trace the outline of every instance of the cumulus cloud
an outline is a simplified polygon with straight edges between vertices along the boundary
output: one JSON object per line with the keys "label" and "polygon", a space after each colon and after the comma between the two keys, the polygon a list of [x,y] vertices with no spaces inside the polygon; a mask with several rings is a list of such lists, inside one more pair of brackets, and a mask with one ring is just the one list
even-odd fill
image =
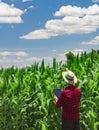
{"label": "cumulus cloud", "polygon": [[[14,52],[10,51],[1,51],[0,54],[0,58],[1,56],[0,61],[0,67],[7,68],[7,67],[11,67],[13,65],[16,67],[24,67],[24,66],[33,64],[33,59],[31,59],[30,58],[28,53],[24,51],[12,51]],[[35,61],[36,59],[37,58],[34,59]]]}
{"label": "cumulus cloud", "polygon": [[23,21],[21,17],[22,14],[24,14],[24,10],[23,12],[22,10],[15,7],[14,8],[14,4],[10,5],[7,4],[3,2],[0,2],[0,23],[22,23]]}
{"label": "cumulus cloud", "polygon": [[[49,65],[48,64],[52,65],[53,61],[53,56],[43,56],[45,57],[41,56],[34,56],[24,51],[18,51],[16,52],[12,51],[14,52],[10,51],[1,51],[0,54],[0,58],[1,56],[0,61],[0,67],[7,68],[7,67],[11,67],[13,64],[14,66],[19,68],[20,67],[29,66],[35,63],[37,63],[41,64],[42,60],[43,58],[45,62],[45,65]],[[56,60],[57,58],[57,62],[63,61],[61,62],[64,63],[66,59],[65,54],[65,53],[63,54],[59,54],[55,55]]]}
{"label": "cumulus cloud", "polygon": [[2,59],[1,57],[0,60],[0,67],[6,68],[9,67],[14,66],[20,68],[21,67],[30,66],[35,63],[37,63],[41,64],[43,58],[45,62],[45,65],[49,64],[48,63],[52,64],[53,58],[51,57],[37,57],[33,56],[25,57],[19,57],[17,56],[13,58],[13,56],[11,55],[8,57],[7,57],[3,55]]}
{"label": "cumulus cloud", "polygon": [[19,37],[22,39],[47,39],[52,37],[64,35],[71,34],[85,34],[93,32],[95,32],[98,27],[99,29],[99,6],[95,4],[95,5],[90,6],[87,8],[83,8],[75,6],[70,6],[72,5],[66,6],[62,6],[59,10],[54,13],[55,18],[56,17],[60,17],[59,18],[50,20],[45,23],[45,25],[44,29],[35,30],[25,35]]}
{"label": "cumulus cloud", "polygon": [[18,56],[23,57],[28,55],[28,53],[20,51],[19,52],[15,52],[3,51],[5,52],[0,52],[0,56]]}
{"label": "cumulus cloud", "polygon": [[86,44],[86,45],[90,44],[91,45],[99,45],[99,36],[94,37],[92,40],[88,41],[85,41],[80,44]]}
{"label": "cumulus cloud", "polygon": [[[16,52],[12,51],[14,52],[10,51],[1,51],[0,54],[0,58],[1,56],[0,61],[0,67],[7,68],[7,67],[11,67],[13,65],[16,67],[20,68],[21,67],[30,66],[35,63],[39,63],[39,65],[41,64],[42,60],[43,59],[44,59],[45,65],[49,65],[47,64],[52,65],[53,63],[53,57],[56,58],[57,62],[60,63],[58,62],[62,61],[62,63],[66,63],[66,58],[65,54],[69,52],[66,51],[62,53],[57,53],[54,55],[56,56],[43,56],[45,57],[41,56],[35,56],[31,55],[28,53],[24,51],[18,51]],[[86,50],[83,49],[75,49],[70,51],[74,53],[74,54],[78,54],[78,53],[80,54]],[[56,49],[55,51],[56,53]]]}

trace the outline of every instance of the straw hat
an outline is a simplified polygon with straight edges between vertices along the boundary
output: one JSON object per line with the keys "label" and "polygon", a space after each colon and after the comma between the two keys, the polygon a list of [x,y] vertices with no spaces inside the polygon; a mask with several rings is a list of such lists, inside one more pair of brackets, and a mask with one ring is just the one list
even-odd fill
{"label": "straw hat", "polygon": [[77,83],[77,78],[73,72],[69,70],[68,71],[62,72],[63,79],[64,79],[66,83],[70,84],[74,84]]}

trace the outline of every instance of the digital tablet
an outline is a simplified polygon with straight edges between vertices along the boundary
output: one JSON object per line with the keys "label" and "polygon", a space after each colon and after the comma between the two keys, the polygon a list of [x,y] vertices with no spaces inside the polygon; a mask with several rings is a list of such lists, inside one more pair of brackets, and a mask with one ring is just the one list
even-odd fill
{"label": "digital tablet", "polygon": [[55,96],[57,96],[59,98],[60,97],[61,89],[54,89],[53,91]]}

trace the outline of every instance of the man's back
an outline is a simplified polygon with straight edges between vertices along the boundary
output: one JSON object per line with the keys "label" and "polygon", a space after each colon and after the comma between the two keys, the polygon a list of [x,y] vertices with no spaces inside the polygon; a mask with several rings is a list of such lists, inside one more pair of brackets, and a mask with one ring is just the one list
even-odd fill
{"label": "man's back", "polygon": [[80,118],[79,115],[79,107],[81,95],[81,93],[80,89],[75,86],[71,85],[68,86],[62,91],[59,99],[56,105],[58,107],[62,107],[62,118],[65,119],[66,119],[73,122],[74,121],[78,120]]}

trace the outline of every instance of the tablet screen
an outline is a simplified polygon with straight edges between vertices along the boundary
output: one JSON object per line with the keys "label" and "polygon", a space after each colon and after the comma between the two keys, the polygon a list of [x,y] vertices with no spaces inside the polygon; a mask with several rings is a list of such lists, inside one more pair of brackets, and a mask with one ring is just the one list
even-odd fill
{"label": "tablet screen", "polygon": [[60,97],[61,89],[54,89],[53,92],[54,90],[54,95],[55,95],[59,98]]}

